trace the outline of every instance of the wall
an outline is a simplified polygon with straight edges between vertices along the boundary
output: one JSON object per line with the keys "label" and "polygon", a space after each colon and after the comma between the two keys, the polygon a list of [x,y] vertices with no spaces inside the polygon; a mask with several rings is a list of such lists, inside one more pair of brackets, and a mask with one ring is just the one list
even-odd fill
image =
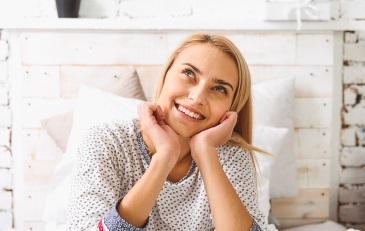
{"label": "wall", "polygon": [[[347,31],[344,37],[345,45],[343,49],[344,62],[343,75],[343,102],[341,138],[342,145],[340,159],[341,168],[340,175],[339,202],[339,221],[345,224],[365,230],[365,168],[365,123],[364,119],[365,109],[365,69],[365,38],[363,31]],[[117,17],[131,19],[148,19],[157,16],[161,18],[188,17],[197,17],[208,12],[224,19],[233,19],[238,15],[246,18],[261,19],[264,13],[262,6],[265,1],[257,1],[249,7],[245,7],[250,1],[233,1],[243,7],[231,7],[223,1],[214,1],[216,4],[209,4],[205,1],[157,1],[157,3],[171,3],[169,4],[156,4],[146,1],[136,0],[132,1],[116,0],[100,1],[83,1],[80,11],[80,17],[112,18]],[[11,104],[9,97],[10,86],[8,82],[7,58],[9,54],[7,39],[2,36],[0,40],[0,222],[0,229],[11,227],[13,222],[12,203],[12,180],[13,176],[11,142],[10,136],[12,123],[10,110]],[[24,133],[29,151],[25,166],[30,174],[30,181],[35,180],[35,184],[40,183],[39,179],[47,183],[50,179],[49,172],[58,160],[61,154],[43,131],[30,129],[28,133]],[[45,0],[27,0],[27,11],[11,15],[12,11],[6,10],[5,4],[17,9],[20,0],[0,0],[0,15],[16,16],[30,18],[55,18],[56,14],[54,2]],[[339,4],[338,14],[335,18],[339,20],[358,21],[365,20],[364,10],[365,2],[360,0],[346,1],[348,0],[332,1]],[[307,174],[302,175],[302,185],[319,184],[315,180],[318,175],[322,174],[323,160],[329,161],[320,157],[317,161],[298,160],[303,169],[313,169]],[[24,196],[29,206],[35,206],[43,200],[45,186],[34,187],[31,184]],[[40,220],[42,209],[34,213],[29,212],[25,215],[29,222],[27,228],[42,227]],[[318,74],[323,77],[323,70],[314,63],[305,67],[315,72],[307,72],[308,75]],[[309,200],[296,200],[288,202],[305,207],[314,196],[307,193]],[[323,128],[318,128],[316,136],[311,133],[302,133],[307,137],[320,137]],[[283,71],[301,76],[305,72],[293,73],[294,66]],[[57,70],[47,69],[52,79],[52,75],[57,80]],[[52,102],[48,100],[39,100],[35,98],[29,100],[36,105],[40,102]],[[50,166],[43,173],[37,172],[38,166]],[[35,69],[34,75],[40,78],[43,69]],[[328,145],[328,140],[318,139],[318,145]],[[265,73],[265,67],[257,67],[257,73]],[[62,105],[61,110],[67,110],[70,106],[69,102]],[[52,157],[42,155],[46,152],[55,153]],[[45,141],[47,147],[34,145]],[[164,7],[164,14],[159,13],[163,5]],[[278,75],[284,70],[277,70]],[[302,150],[308,152],[303,145]],[[286,201],[278,201],[278,203],[286,203]],[[324,177],[329,177],[326,171]],[[323,49],[319,45],[316,49]],[[217,4],[221,7],[212,7]],[[288,206],[284,209],[293,209]],[[315,88],[317,85],[309,85]],[[262,74],[263,78],[268,75]],[[311,171],[315,175],[310,175]],[[56,77],[52,74],[56,73]]]}
{"label": "wall", "polygon": [[345,32],[344,59],[343,80],[344,98],[343,96],[342,125],[341,139],[342,147],[340,157],[340,161],[342,168],[340,176],[339,201],[339,220],[343,223],[357,227],[362,230],[365,230],[365,138],[365,31]]}
{"label": "wall", "polygon": [[[73,108],[77,97],[76,90],[71,95],[67,86],[77,89],[81,83],[93,85],[93,82],[107,81],[109,74],[118,75],[118,70],[124,66],[134,65],[141,80],[159,75],[155,71],[160,69],[172,48],[190,32],[132,32],[126,33],[101,31],[97,32],[84,31],[80,32],[45,31],[41,32],[34,31],[14,33],[18,39],[13,39],[10,47],[14,48],[12,58],[16,58],[18,74],[10,77],[23,80],[15,88],[23,88],[20,94],[23,117],[22,121],[17,120],[13,122],[22,125],[16,132],[22,136],[13,138],[14,145],[24,144],[21,154],[23,159],[24,183],[23,182],[24,194],[22,204],[27,209],[17,210],[17,216],[22,212],[24,230],[41,230],[45,227],[42,218],[46,193],[45,189],[50,185],[53,170],[62,154],[39,121],[66,112]],[[296,77],[294,117],[298,179],[300,188],[299,195],[293,198],[280,198],[272,200],[272,211],[283,227],[322,221],[329,218],[330,191],[331,127],[334,34],[330,33],[320,33],[314,34],[290,32],[246,32],[224,31],[226,35],[234,41],[244,54],[251,69],[254,83],[285,77]],[[107,73],[102,75],[97,73]]]}
{"label": "wall", "polygon": [[13,225],[12,196],[13,198],[12,187],[13,187],[12,180],[12,163],[11,140],[10,138],[11,134],[11,112],[10,107],[9,92],[10,88],[7,68],[7,63],[9,52],[9,48],[7,40],[1,37],[1,29],[0,32],[0,229],[10,229]]}

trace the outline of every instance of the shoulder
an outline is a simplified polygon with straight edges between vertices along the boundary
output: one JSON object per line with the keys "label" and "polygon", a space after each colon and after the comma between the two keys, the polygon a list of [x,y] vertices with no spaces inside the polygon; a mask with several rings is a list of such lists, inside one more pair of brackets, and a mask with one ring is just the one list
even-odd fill
{"label": "shoulder", "polygon": [[116,149],[120,149],[120,147],[127,143],[131,143],[132,142],[137,143],[138,132],[137,121],[133,120],[127,121],[115,120],[97,124],[87,129],[81,139],[80,145],[78,145],[79,149],[88,149],[86,150],[95,149],[106,149],[111,150]]}
{"label": "shoulder", "polygon": [[[108,138],[111,140],[115,139],[119,139],[123,137],[129,137],[135,135],[138,131],[137,125],[137,121],[135,120],[112,120],[114,121],[110,121],[97,124],[93,126],[88,129],[85,136],[88,138],[93,138],[93,137],[98,139],[103,138]],[[100,139],[103,140],[105,139]]]}
{"label": "shoulder", "polygon": [[230,162],[235,162],[240,161],[238,162],[252,163],[252,155],[250,150],[249,149],[238,146],[227,144],[218,147],[217,150],[219,157],[220,160],[222,164],[223,165]]}

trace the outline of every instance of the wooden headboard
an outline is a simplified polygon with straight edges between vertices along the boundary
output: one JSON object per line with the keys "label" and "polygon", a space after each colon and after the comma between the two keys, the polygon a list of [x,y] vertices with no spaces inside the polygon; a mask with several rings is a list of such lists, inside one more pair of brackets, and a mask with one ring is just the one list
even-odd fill
{"label": "wooden headboard", "polygon": [[[93,31],[76,32],[72,31],[35,31],[31,32],[19,31],[12,35],[15,39],[9,43],[15,52],[12,56],[12,78],[22,78],[15,87],[25,89],[41,87],[44,91],[23,92],[19,91],[17,107],[22,108],[24,117],[15,115],[15,134],[13,143],[16,147],[13,154],[20,162],[16,165],[24,170],[24,178],[16,177],[15,187],[20,187],[25,194],[16,194],[15,201],[23,201],[23,209],[15,210],[15,215],[21,214],[25,230],[41,230],[45,227],[42,218],[44,198],[52,177],[52,172],[62,156],[61,152],[39,124],[42,119],[72,110],[76,98],[63,98],[61,85],[63,80],[61,67],[70,66],[81,69],[85,66],[105,67],[119,65],[133,65],[136,69],[145,93],[148,99],[152,99],[153,85],[168,54],[178,41],[186,36],[189,32],[128,32],[128,33],[104,31],[100,33]],[[300,188],[298,197],[292,198],[272,199],[272,212],[281,222],[281,227],[310,223],[324,220],[330,217],[330,200],[337,188],[331,188],[331,159],[332,105],[334,69],[333,56],[334,34],[330,33],[311,34],[291,32],[256,32],[247,33],[236,31],[223,31],[227,36],[231,37],[244,54],[250,67],[254,83],[272,79],[292,76],[296,78],[296,93],[294,119],[298,179]]]}

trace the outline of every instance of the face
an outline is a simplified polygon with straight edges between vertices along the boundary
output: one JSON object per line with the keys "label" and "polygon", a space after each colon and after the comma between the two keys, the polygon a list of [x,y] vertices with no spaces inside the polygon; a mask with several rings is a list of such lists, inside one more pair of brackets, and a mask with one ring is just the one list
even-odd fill
{"label": "face", "polygon": [[234,94],[237,88],[238,82],[238,71],[235,63],[229,56],[210,44],[197,44],[189,47],[183,50],[176,58],[173,64],[166,74],[165,81],[161,93],[157,102],[162,109],[165,115],[165,123],[169,125],[179,135],[185,137],[190,137],[204,130],[217,125],[225,113],[229,110],[232,103]]}

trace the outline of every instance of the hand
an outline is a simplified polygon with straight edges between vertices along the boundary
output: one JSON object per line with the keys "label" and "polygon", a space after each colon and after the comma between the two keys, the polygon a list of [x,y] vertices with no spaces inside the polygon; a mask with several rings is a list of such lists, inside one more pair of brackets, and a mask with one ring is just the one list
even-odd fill
{"label": "hand", "polygon": [[160,106],[154,103],[143,103],[138,106],[138,113],[140,122],[140,126],[146,143],[151,147],[148,147],[155,151],[156,156],[158,155],[165,161],[174,165],[179,157],[180,151],[180,143],[179,139],[177,135],[171,128],[171,127],[164,123],[164,114]]}
{"label": "hand", "polygon": [[232,135],[234,127],[237,121],[237,113],[232,111],[227,111],[223,116],[219,122],[219,124],[215,126],[202,131],[191,138],[190,143],[190,147],[192,151],[192,155],[195,160],[196,156],[200,153],[206,152],[207,148],[214,148],[220,145],[224,144],[229,141]]}

